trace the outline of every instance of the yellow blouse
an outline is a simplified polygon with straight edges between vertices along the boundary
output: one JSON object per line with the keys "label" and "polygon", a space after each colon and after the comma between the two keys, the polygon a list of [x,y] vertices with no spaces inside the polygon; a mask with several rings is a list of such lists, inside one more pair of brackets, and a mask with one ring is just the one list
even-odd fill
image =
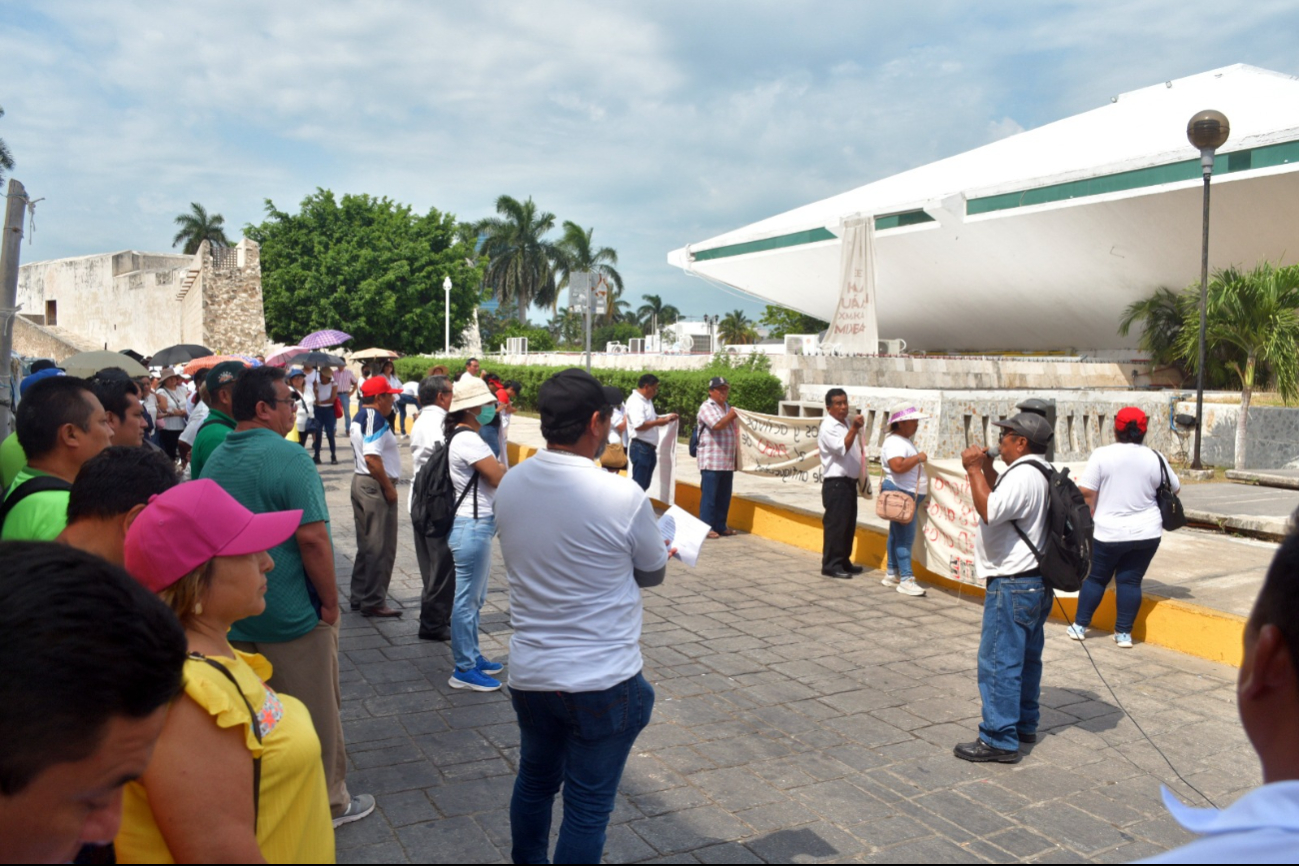
{"label": "yellow blouse", "polygon": [[[256,836],[261,853],[269,863],[335,863],[334,834],[327,795],[319,740],[306,707],[294,697],[278,694],[264,682],[271,678],[272,666],[263,656],[235,651],[237,658],[211,657],[233,673],[249,703],[259,715],[264,737],[260,745],[252,733],[247,705],[236,695],[229,680],[205,661],[191,659],[185,663],[185,694],[213,716],[220,728],[242,727],[250,754],[249,759],[261,755],[260,801]],[[122,824],[115,842],[118,863],[176,863],[152,815],[145,787],[133,781],[124,788]]]}

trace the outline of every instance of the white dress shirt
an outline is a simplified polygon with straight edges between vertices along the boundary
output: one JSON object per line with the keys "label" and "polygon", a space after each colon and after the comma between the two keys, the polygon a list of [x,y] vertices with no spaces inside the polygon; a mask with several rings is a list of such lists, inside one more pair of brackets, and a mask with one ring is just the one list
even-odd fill
{"label": "white dress shirt", "polygon": [[640,440],[657,448],[661,433],[656,427],[650,427],[643,430],[636,429],[649,422],[657,420],[658,416],[652,402],[637,390],[633,390],[625,403],[628,426],[628,433],[631,438]]}
{"label": "white dress shirt", "polygon": [[1196,808],[1184,805],[1165,787],[1163,791],[1164,802],[1172,817],[1188,830],[1202,835],[1199,840],[1139,862],[1146,863],[1195,864],[1258,863],[1294,863],[1299,857],[1299,781],[1281,781],[1261,786],[1246,794],[1226,809]]}
{"label": "white dress shirt", "polygon": [[[420,470],[430,458],[434,447],[444,442],[444,424],[447,412],[440,407],[433,405],[424,408],[416,418],[410,436],[410,446],[412,454],[413,469],[412,478],[417,477]],[[408,498],[408,512],[414,491],[413,483]]]}
{"label": "white dress shirt", "polygon": [[818,436],[818,444],[822,469],[822,479],[843,478],[859,479],[862,470],[860,442],[857,438],[849,448],[845,443],[850,428],[844,423],[837,420],[832,416],[827,415],[821,423]]}
{"label": "white dress shirt", "polygon": [[1008,576],[1036,569],[1040,566],[1033,552],[1015,530],[1014,521],[1040,551],[1044,546],[1046,537],[1048,503],[1048,481],[1038,469],[1020,463],[1035,462],[1049,466],[1041,455],[1027,455],[1018,459],[1000,474],[998,483],[988,498],[986,523],[981,522],[976,543],[976,570],[980,578]]}

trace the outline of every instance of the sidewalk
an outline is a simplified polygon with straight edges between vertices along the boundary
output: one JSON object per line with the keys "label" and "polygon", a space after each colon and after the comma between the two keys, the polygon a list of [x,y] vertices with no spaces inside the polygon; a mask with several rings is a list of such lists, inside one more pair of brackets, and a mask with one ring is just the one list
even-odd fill
{"label": "sidewalk", "polygon": [[[1146,856],[1188,840],[1158,802],[1159,780],[1171,780],[1188,801],[1195,800],[1118,709],[1078,645],[1049,624],[1043,692],[1043,737],[1016,766],[970,765],[950,756],[953,743],[973,738],[979,710],[975,673],[980,613],[978,602],[933,589],[927,598],[909,599],[879,585],[870,572],[851,582],[820,578],[818,556],[788,545],[744,535],[710,543],[697,570],[672,562],[665,584],[645,593],[645,674],[658,691],[653,723],[640,737],[624,776],[608,839],[607,862],[1119,862]],[[451,667],[449,646],[417,640],[419,581],[409,527],[403,518],[392,596],[409,613],[396,623],[344,613],[341,656],[350,789],[377,795],[377,814],[337,831],[339,862],[509,862],[508,805],[519,739],[507,694],[462,693],[446,686]],[[1256,763],[1235,715],[1233,670],[1145,644],[1124,651],[1102,636],[1086,644],[1122,700],[1189,781],[1223,806],[1260,781]],[[346,586],[354,544],[346,467],[323,467],[342,586]],[[504,573],[497,554],[483,617],[484,653],[507,661],[509,633]]]}

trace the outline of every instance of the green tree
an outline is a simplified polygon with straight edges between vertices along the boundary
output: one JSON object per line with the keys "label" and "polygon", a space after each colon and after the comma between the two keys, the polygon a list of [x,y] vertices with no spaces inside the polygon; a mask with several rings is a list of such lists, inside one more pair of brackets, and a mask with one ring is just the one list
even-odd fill
{"label": "green tree", "polygon": [[[617,342],[627,345],[629,340],[639,338],[644,335],[638,326],[625,322],[618,322],[609,324],[593,327],[591,346],[593,352],[604,352],[607,344],[611,342]],[[584,349],[584,335],[581,342]]]}
{"label": "green tree", "polygon": [[656,325],[661,328],[680,319],[680,311],[676,306],[663,303],[661,296],[657,295],[642,295],[644,302],[636,311],[636,317],[642,328],[648,333],[653,333]]}
{"label": "green tree", "polygon": [[817,334],[829,327],[829,322],[787,308],[775,305],[767,305],[758,323],[769,329],[768,337],[778,339],[790,334],[800,335]]}
{"label": "green tree", "polygon": [[750,344],[757,341],[757,333],[747,316],[741,309],[737,309],[724,316],[718,327],[718,335],[723,344]]}
{"label": "green tree", "polygon": [[547,352],[556,350],[556,341],[546,328],[529,326],[512,320],[494,333],[491,343],[484,341],[483,345],[484,351],[496,351],[503,347],[507,339],[521,337],[527,338],[529,352]]}
{"label": "green tree", "polygon": [[184,242],[183,253],[191,255],[196,253],[204,240],[209,241],[212,247],[227,247],[232,246],[224,231],[224,217],[219,214],[208,214],[204,207],[196,202],[191,202],[191,212],[178,215],[174,221],[180,228],[173,240],[173,248]]}
{"label": "green tree", "polygon": [[573,310],[566,308],[557,312],[547,325],[547,329],[558,345],[569,348],[573,347],[584,346],[584,316]]}
{"label": "green tree", "polygon": [[[1299,396],[1299,266],[1279,267],[1265,261],[1246,273],[1234,268],[1216,271],[1208,285],[1206,312],[1206,352],[1226,350],[1226,367],[1234,373],[1241,388],[1241,408],[1237,422],[1235,449],[1235,469],[1246,467],[1246,439],[1248,411],[1255,386],[1273,385],[1287,404]],[[1176,345],[1177,353],[1194,373],[1198,360],[1199,311],[1198,304],[1199,286],[1192,286],[1185,291],[1196,302],[1180,304],[1184,317]]]}
{"label": "green tree", "polygon": [[[0,139],[0,181],[3,181],[5,171],[12,171],[14,165],[14,161],[11,152],[3,139]],[[0,106],[0,119],[5,115],[4,109]]]}
{"label": "green tree", "polygon": [[555,216],[550,212],[539,212],[531,197],[522,203],[507,195],[501,195],[495,205],[499,216],[485,219],[476,225],[476,234],[483,238],[481,253],[489,258],[484,280],[499,301],[513,301],[517,306],[519,322],[526,323],[528,308],[534,304],[553,307],[557,301],[558,292],[555,277],[555,265],[564,256],[557,245],[544,238],[554,228]]}
{"label": "green tree", "polygon": [[616,251],[609,247],[595,248],[592,238],[594,229],[585,229],[571,221],[564,221],[563,226],[563,236],[557,245],[560,254],[555,260],[556,273],[559,278],[553,309],[557,311],[558,293],[569,286],[570,275],[575,272],[590,271],[604,276],[609,288],[608,304],[605,318],[606,324],[613,322],[617,316],[617,301],[625,290],[622,278],[616,267],[618,260]]}
{"label": "green tree", "polygon": [[388,199],[362,195],[344,195],[339,202],[330,190],[319,189],[304,199],[297,214],[281,211],[268,199],[265,204],[267,220],[245,228],[245,234],[260,244],[264,303],[268,334],[277,341],[291,342],[314,330],[337,327],[353,335],[355,347],[375,345],[409,354],[443,347],[445,299],[442,283],[447,276],[451,277],[451,332],[454,340],[466,328],[479,301],[484,264],[459,234],[454,216],[432,209],[424,216]]}

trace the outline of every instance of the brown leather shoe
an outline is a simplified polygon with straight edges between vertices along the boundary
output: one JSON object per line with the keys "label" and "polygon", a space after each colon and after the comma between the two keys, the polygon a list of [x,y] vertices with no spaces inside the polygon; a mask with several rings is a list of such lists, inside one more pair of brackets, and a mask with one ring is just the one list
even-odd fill
{"label": "brown leather shoe", "polygon": [[362,615],[368,617],[385,617],[389,618],[396,617],[402,617],[403,611],[384,606],[375,609],[362,611]]}

